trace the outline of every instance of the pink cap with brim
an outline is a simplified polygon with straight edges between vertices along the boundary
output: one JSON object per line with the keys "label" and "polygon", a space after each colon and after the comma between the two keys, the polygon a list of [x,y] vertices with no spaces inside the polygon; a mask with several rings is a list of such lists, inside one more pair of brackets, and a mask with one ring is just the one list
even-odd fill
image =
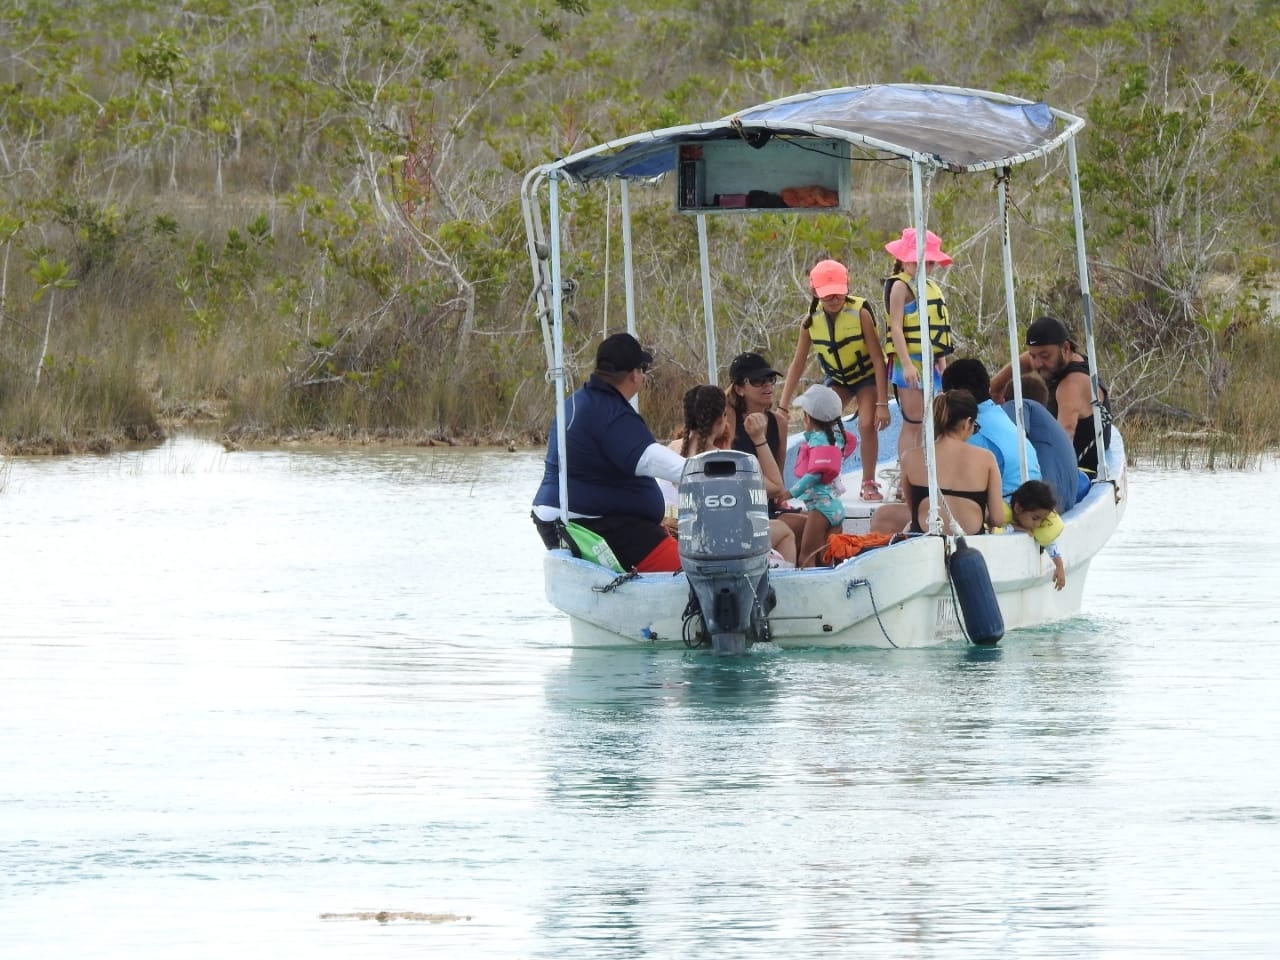
{"label": "pink cap with brim", "polygon": [[813,267],[810,273],[811,286],[816,297],[821,298],[838,294],[843,296],[848,294],[848,270],[837,261],[828,259],[821,261]]}
{"label": "pink cap with brim", "polygon": [[[910,227],[905,229],[899,239],[886,244],[884,249],[896,259],[904,263],[917,262],[917,231]],[[925,262],[938,264],[944,266],[949,265],[953,262],[952,258],[941,249],[941,239],[934,232],[926,230]]]}

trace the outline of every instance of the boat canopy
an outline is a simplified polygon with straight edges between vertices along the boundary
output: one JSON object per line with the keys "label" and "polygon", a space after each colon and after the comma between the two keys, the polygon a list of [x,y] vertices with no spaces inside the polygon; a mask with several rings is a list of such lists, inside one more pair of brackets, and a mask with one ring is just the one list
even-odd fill
{"label": "boat canopy", "polygon": [[745,109],[715,121],[657,129],[604,143],[543,166],[547,174],[560,170],[573,180],[584,182],[608,178],[650,179],[672,171],[678,161],[675,147],[699,141],[762,139],[767,135],[812,136],[841,140],[951,171],[970,172],[1014,165],[1048,154],[1084,126],[1084,120],[1037,102],[960,88],[903,84],[883,84],[833,89],[787,97]]}

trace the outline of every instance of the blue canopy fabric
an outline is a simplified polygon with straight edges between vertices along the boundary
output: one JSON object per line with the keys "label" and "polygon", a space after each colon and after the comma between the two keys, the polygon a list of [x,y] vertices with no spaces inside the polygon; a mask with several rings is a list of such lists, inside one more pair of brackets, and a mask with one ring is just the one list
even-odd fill
{"label": "blue canopy fabric", "polygon": [[546,172],[560,171],[581,182],[607,178],[651,179],[674,169],[677,145],[712,140],[727,140],[766,131],[772,136],[822,136],[960,173],[1014,165],[1049,153],[1083,127],[1085,121],[1040,102],[1027,101],[990,92],[938,86],[903,84],[879,84],[828,90],[780,99],[748,108],[718,120],[649,131],[602,144],[545,165]]}

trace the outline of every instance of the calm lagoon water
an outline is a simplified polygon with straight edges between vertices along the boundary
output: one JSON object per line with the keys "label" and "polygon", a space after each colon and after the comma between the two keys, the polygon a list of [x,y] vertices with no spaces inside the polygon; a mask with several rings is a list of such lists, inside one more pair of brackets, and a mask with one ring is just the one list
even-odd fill
{"label": "calm lagoon water", "polygon": [[0,958],[364,958],[1271,957],[1280,953],[1280,614],[1276,603],[1280,548],[1267,520],[1278,464],[1241,474],[1134,469],[1131,504],[1119,534],[1093,565],[1083,615],[1053,627],[1011,632],[998,648],[762,653],[731,663],[684,651],[573,651],[564,619],[543,600],[539,543],[527,519],[541,454],[422,449],[228,452],[202,439],[182,438],[144,454],[0,463]]}

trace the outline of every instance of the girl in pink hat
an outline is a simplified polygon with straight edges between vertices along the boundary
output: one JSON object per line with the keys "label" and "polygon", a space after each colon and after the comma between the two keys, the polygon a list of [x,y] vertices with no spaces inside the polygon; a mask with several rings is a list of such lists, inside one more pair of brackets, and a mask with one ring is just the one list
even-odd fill
{"label": "girl in pink hat", "polygon": [[861,500],[882,501],[883,495],[875,477],[878,454],[878,432],[889,425],[886,364],[872,309],[865,299],[849,294],[848,270],[838,261],[827,259],[816,264],[810,272],[811,301],[808,314],[801,322],[795,353],[787,372],[780,403],[784,409],[789,407],[811,351],[816,354],[825,384],[835,390],[843,406],[857,398],[862,467]]}
{"label": "girl in pink hat", "polygon": [[[886,345],[890,381],[893,385],[903,419],[898,445],[899,459],[904,451],[922,446],[923,390],[920,380],[924,365],[921,324],[915,279],[918,268],[917,231],[907,227],[899,238],[885,245],[885,249],[895,260],[892,274],[885,280],[884,301],[888,315],[889,341]],[[954,351],[946,303],[940,288],[930,275],[927,279],[926,304],[930,345],[930,365],[933,369],[935,396],[941,389],[941,372],[945,364],[945,357]],[[931,231],[926,231],[924,259],[927,264],[945,266],[953,262],[951,257],[943,251],[941,239]]]}

